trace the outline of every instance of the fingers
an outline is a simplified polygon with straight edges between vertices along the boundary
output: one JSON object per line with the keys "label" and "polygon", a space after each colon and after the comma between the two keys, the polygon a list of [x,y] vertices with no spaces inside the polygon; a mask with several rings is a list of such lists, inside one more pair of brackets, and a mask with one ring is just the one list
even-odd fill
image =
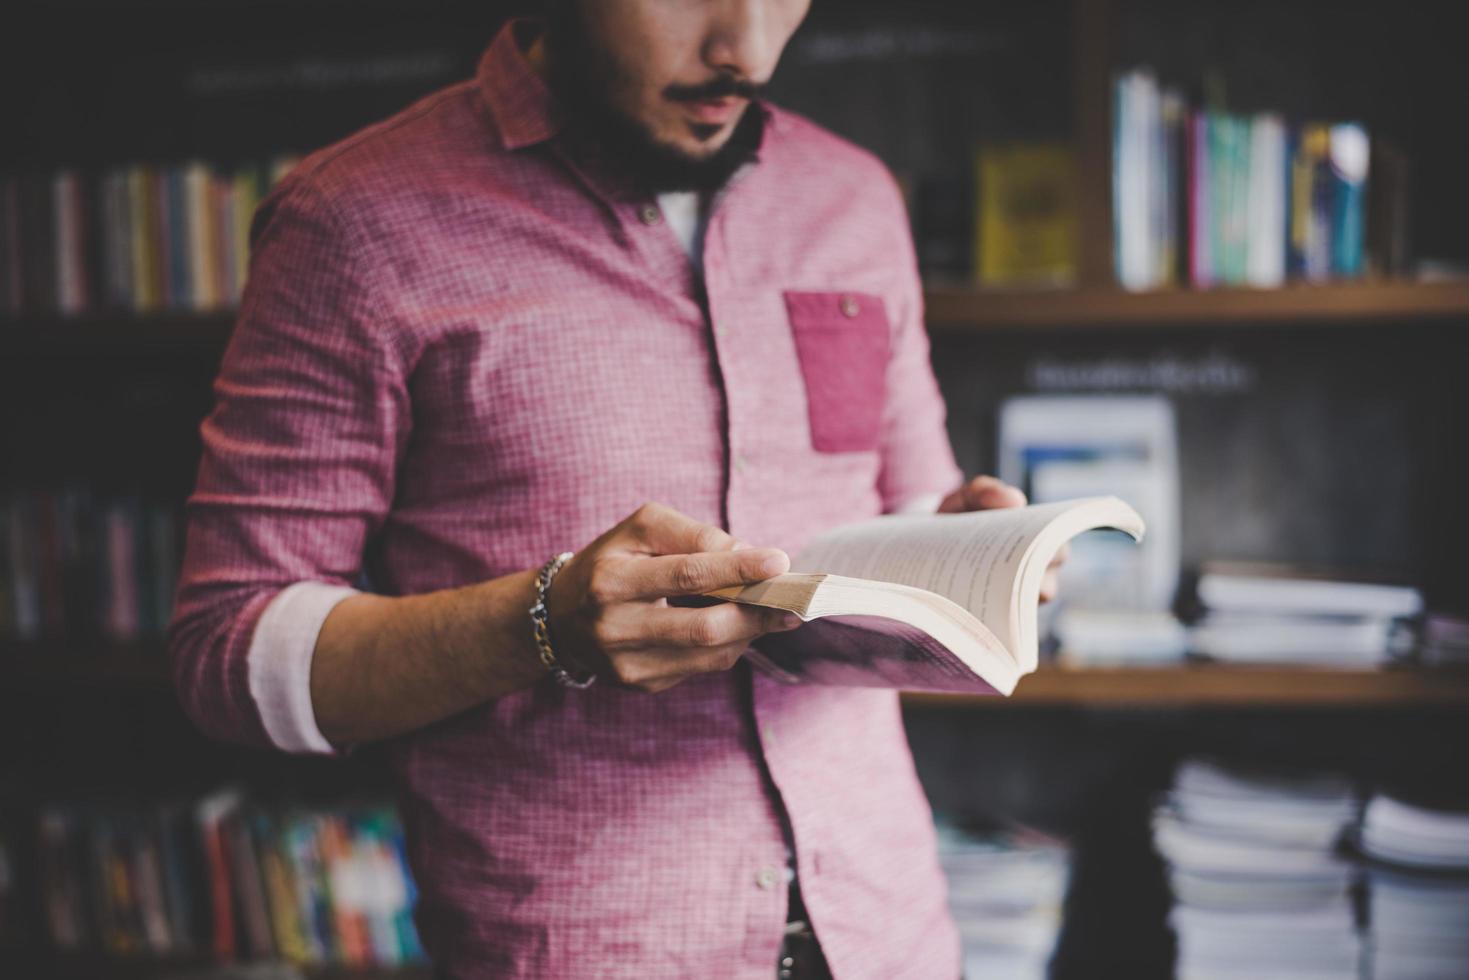
{"label": "fingers", "polygon": [[699,552],[727,551],[733,549],[736,543],[734,538],[722,529],[696,520],[666,505],[648,502],[623,521],[621,527],[636,549],[649,555],[678,555]]}
{"label": "fingers", "polygon": [[788,630],[800,625],[800,618],[782,610],[728,603],[702,608],[658,608],[647,610],[641,620],[640,631],[650,645],[684,648],[718,648],[734,644],[745,644],[765,633]]}
{"label": "fingers", "polygon": [[1039,602],[1044,603],[1052,602],[1057,596],[1059,591],[1059,577],[1057,571],[1054,566],[1047,571],[1042,580],[1039,593]]}
{"label": "fingers", "polygon": [[939,512],[950,513],[1024,506],[1027,502],[1025,494],[1017,488],[989,475],[982,475],[970,480],[945,498],[939,508]]}
{"label": "fingers", "polygon": [[789,570],[789,558],[782,550],[765,548],[752,548],[725,552],[709,552],[630,559],[616,563],[618,582],[609,588],[605,582],[598,592],[606,599],[629,601],[701,594],[719,589],[753,584]]}
{"label": "fingers", "polygon": [[970,510],[995,509],[1024,506],[1027,502],[1025,494],[1019,489],[992,476],[985,475],[974,478],[963,489],[963,496]]}

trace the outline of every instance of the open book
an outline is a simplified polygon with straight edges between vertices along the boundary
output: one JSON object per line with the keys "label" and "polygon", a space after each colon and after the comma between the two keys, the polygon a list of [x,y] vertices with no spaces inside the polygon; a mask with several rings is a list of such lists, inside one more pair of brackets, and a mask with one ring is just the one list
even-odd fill
{"label": "open book", "polygon": [[712,596],[793,611],[807,621],[795,630],[764,635],[746,656],[775,676],[788,682],[972,693],[1012,693],[1020,677],[1036,669],[1038,653],[1037,607],[1042,579],[1051,560],[1069,539],[1091,529],[1114,528],[1141,540],[1145,525],[1135,510],[1116,497],[1097,497],[1041,505],[955,514],[890,515],[839,527],[819,536],[792,562],[792,571],[752,586],[715,591]]}

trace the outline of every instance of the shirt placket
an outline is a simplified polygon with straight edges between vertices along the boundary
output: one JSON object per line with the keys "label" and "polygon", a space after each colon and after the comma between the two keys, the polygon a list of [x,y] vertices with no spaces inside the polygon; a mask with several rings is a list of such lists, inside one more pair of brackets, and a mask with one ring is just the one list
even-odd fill
{"label": "shirt placket", "polygon": [[[725,494],[726,527],[738,540],[759,540],[759,503],[753,468],[759,459],[760,393],[768,367],[762,361],[759,325],[743,321],[748,305],[740,301],[742,285],[735,273],[734,257],[727,253],[725,229],[733,217],[740,184],[748,178],[752,164],[744,166],[711,202],[704,243],[702,277],[706,315],[712,352],[722,377],[726,411],[726,457],[728,461]],[[744,887],[752,893],[748,906],[746,955],[751,969],[771,969],[772,951],[768,938],[781,934],[787,911],[790,855],[784,840],[772,842],[755,856],[754,867],[746,866]],[[768,755],[765,727],[757,724],[755,736],[761,753]],[[752,725],[760,714],[758,704],[752,706]],[[774,805],[785,807],[778,794]]]}

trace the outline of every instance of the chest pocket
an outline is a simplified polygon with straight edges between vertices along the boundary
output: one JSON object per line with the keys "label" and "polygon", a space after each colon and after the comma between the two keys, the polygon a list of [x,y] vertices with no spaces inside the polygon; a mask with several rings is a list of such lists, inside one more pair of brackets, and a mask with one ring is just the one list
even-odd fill
{"label": "chest pocket", "polygon": [[787,292],[784,297],[807,397],[811,439],[814,450],[826,452],[854,452],[875,450],[878,446],[885,398],[885,382],[891,342],[889,323],[879,296],[852,292]]}

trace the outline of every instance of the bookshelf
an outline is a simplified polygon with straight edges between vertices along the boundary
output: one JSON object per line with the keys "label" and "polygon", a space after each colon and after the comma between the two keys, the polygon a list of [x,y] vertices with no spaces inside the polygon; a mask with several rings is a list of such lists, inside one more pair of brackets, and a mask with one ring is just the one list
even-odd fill
{"label": "bookshelf", "polygon": [[905,705],[923,707],[1019,709],[1030,706],[1056,706],[1130,708],[1354,709],[1469,708],[1469,673],[1407,669],[1354,670],[1330,668],[1272,667],[1244,667],[1228,665],[1188,664],[1174,666],[1065,668],[1049,666],[1022,680],[1014,695],[1008,699],[932,694],[905,694]]}
{"label": "bookshelf", "polygon": [[[1270,327],[1305,325],[1323,329],[1378,323],[1469,323],[1469,280],[1440,282],[1375,281],[1290,285],[1276,289],[1223,288],[1204,291],[1185,288],[1134,293],[1108,287],[1044,290],[992,290],[955,282],[931,282],[925,289],[926,318],[931,331],[945,333],[1006,328],[1221,327]],[[14,353],[88,351],[118,346],[223,346],[233,326],[233,313],[97,314],[73,317],[43,315],[0,319],[0,348]]]}

